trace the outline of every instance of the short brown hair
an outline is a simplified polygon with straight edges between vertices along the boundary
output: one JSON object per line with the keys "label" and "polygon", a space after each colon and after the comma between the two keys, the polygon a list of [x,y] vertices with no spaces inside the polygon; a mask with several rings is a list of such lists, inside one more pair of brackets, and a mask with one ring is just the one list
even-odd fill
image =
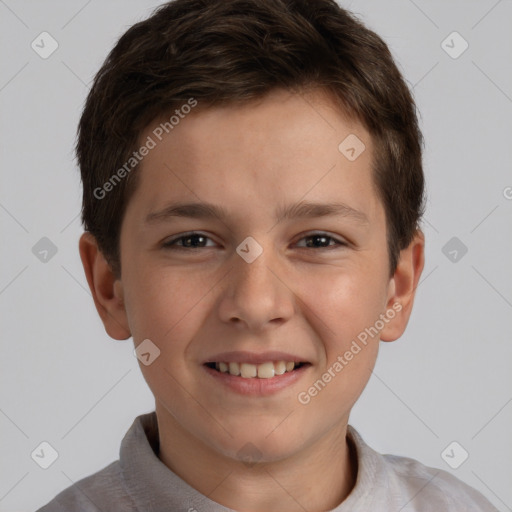
{"label": "short brown hair", "polygon": [[409,245],[417,229],[424,207],[424,181],[421,156],[422,136],[418,126],[414,100],[384,41],[333,0],[174,0],[159,7],[149,18],[134,25],[123,34],[96,75],[79,123],[76,149],[83,185],[82,221],[86,230],[93,234],[117,277],[121,274],[119,244],[121,224],[127,204],[136,187],[137,177],[136,168],[109,188],[108,198],[98,197],[98,192],[129,159],[139,143],[139,137],[149,123],[194,98],[200,105],[208,107],[260,98],[273,89],[283,87],[292,91],[320,88],[327,92],[348,115],[358,120],[370,133],[375,144],[373,171],[375,188],[386,214],[390,275],[395,271],[400,251]]}

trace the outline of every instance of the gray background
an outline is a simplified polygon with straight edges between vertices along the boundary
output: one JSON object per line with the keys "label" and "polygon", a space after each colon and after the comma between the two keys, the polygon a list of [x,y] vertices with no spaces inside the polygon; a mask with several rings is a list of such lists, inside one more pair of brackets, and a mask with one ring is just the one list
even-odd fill
{"label": "gray background", "polygon": [[[426,143],[425,164],[429,198],[424,227],[426,238],[426,264],[409,327],[400,341],[383,345],[373,377],[354,410],[351,421],[371,446],[381,452],[413,457],[428,465],[446,469],[485,494],[500,511],[512,510],[512,379],[511,375],[512,249],[512,143],[512,2],[508,0],[396,0],[343,2],[386,40],[415,93]],[[2,262],[0,269],[0,306],[2,311],[0,417],[0,511],[28,511],[36,509],[66,487],[117,459],[121,439],[137,415],[153,410],[153,399],[133,355],[132,339],[122,342],[109,339],[94,308],[78,254],[81,196],[79,176],[73,154],[76,126],[90,81],[118,37],[133,23],[148,16],[159,1],[40,1],[0,0],[0,130]],[[43,60],[30,46],[42,31],[48,31],[60,46],[51,56]],[[43,440],[58,450],[58,459],[45,471],[30,456]],[[448,452],[453,465],[466,449],[470,457],[456,469],[450,468],[440,454],[454,440],[462,446]],[[463,49],[461,39],[445,38],[456,30],[470,46],[458,59],[447,55]],[[37,253],[45,236],[57,247],[56,255]]]}

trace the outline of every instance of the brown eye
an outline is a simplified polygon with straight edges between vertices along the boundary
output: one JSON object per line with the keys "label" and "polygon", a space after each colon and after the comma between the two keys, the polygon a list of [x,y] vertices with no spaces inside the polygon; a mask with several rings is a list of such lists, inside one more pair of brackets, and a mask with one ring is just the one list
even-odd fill
{"label": "brown eye", "polygon": [[192,232],[175,237],[163,243],[162,247],[169,249],[198,249],[212,246],[206,246],[204,245],[207,240],[211,240],[210,238],[200,233]]}
{"label": "brown eye", "polygon": [[[348,245],[343,241],[339,240],[325,233],[316,233],[304,237],[300,240],[306,240],[306,246],[298,246],[304,248],[330,249],[335,247],[344,246]],[[332,241],[335,244],[331,244]]]}

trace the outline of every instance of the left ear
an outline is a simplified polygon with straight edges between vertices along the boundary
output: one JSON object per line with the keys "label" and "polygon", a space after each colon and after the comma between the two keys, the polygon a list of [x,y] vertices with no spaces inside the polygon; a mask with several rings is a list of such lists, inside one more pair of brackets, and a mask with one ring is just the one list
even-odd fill
{"label": "left ear", "polygon": [[417,230],[415,235],[409,246],[401,251],[398,264],[394,274],[390,281],[388,291],[387,311],[395,313],[393,317],[388,313],[389,321],[385,325],[381,332],[380,337],[382,341],[393,341],[399,338],[405,330],[411,314],[415,295],[419,280],[424,267],[424,252],[425,238],[422,230]]}

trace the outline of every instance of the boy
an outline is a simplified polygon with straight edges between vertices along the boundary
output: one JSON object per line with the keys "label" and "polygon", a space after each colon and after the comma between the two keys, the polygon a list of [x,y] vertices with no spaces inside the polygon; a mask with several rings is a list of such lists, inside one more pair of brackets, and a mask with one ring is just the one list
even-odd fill
{"label": "boy", "polygon": [[350,411],[367,383],[376,360],[379,342],[397,340],[406,328],[424,262],[424,237],[418,225],[425,206],[420,137],[413,100],[384,42],[331,0],[174,0],[125,32],[96,77],[80,120],[77,152],[84,188],[82,218],[86,231],[80,239],[80,254],[96,306],[109,336],[119,340],[133,337],[141,370],[155,398],[155,412],[137,417],[121,443],[120,459],[62,492],[40,511],[296,511],[496,511],[484,497],[446,472],[426,467],[411,459],[377,454],[348,423]]}

